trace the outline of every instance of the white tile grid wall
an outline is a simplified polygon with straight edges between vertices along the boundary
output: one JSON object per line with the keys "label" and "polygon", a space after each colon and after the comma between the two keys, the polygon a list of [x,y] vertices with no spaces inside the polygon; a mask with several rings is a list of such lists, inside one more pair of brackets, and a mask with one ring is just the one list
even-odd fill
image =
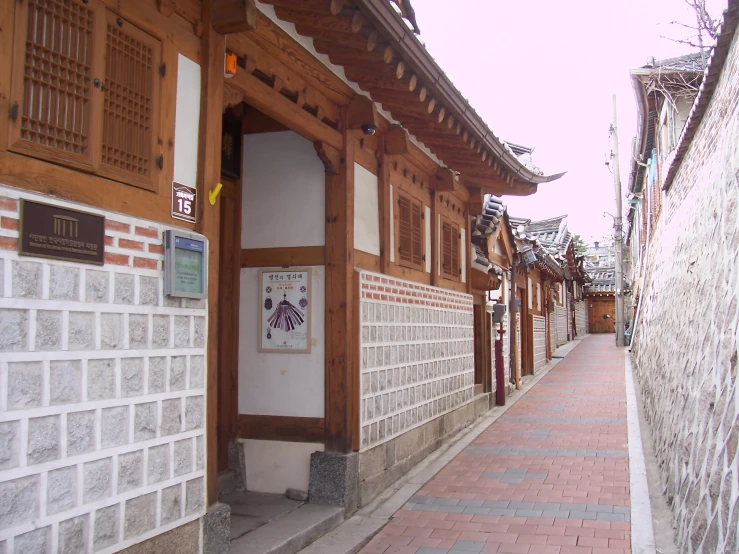
{"label": "white tile grid wall", "polygon": [[0,187],[0,499],[0,552],[114,552],[198,518],[204,514],[204,445],[206,301],[165,299],[162,290],[162,225],[115,214],[106,214],[106,263],[103,267],[17,256],[18,198],[22,197],[102,214],[99,210]]}
{"label": "white tile grid wall", "polygon": [[361,384],[360,393],[361,451],[374,447],[427,422],[472,400],[474,383],[473,336],[473,311],[472,296],[369,272],[360,272],[361,318]]}
{"label": "white tile grid wall", "polygon": [[546,317],[533,315],[533,325],[534,365],[534,370],[535,372],[542,368],[547,362],[546,355]]}

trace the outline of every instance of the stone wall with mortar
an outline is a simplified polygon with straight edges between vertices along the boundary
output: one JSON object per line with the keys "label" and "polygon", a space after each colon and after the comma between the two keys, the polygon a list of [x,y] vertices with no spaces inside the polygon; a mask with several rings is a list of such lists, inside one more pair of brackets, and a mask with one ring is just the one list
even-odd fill
{"label": "stone wall with mortar", "polygon": [[668,503],[672,507],[679,551],[689,553],[726,553],[738,551],[739,503],[739,420],[739,392],[737,388],[737,365],[739,305],[739,191],[739,48],[736,37],[708,109],[666,196],[666,205],[652,236],[646,289],[642,293],[642,310],[633,345],[637,370],[651,427]]}
{"label": "stone wall with mortar", "polygon": [[[204,514],[204,444],[206,301],[164,298],[162,289],[163,225],[30,194],[0,185],[0,552],[7,554],[31,552],[114,552],[196,520]],[[97,266],[17,256],[20,197],[106,215],[105,265]]]}
{"label": "stone wall with mortar", "polygon": [[361,357],[360,416],[361,436],[360,451],[366,450],[400,435],[472,400],[474,383],[473,300],[470,295],[363,271],[359,275],[361,320],[360,347]]}

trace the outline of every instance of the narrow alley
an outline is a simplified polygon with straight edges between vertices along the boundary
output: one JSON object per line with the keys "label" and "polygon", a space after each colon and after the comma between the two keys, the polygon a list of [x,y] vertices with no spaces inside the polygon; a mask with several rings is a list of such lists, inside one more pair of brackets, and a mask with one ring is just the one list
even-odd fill
{"label": "narrow alley", "polygon": [[626,393],[623,349],[616,348],[612,335],[590,335],[500,418],[491,425],[419,491],[363,550],[363,554],[436,554],[480,552],[547,554],[622,554],[630,552],[631,537]]}

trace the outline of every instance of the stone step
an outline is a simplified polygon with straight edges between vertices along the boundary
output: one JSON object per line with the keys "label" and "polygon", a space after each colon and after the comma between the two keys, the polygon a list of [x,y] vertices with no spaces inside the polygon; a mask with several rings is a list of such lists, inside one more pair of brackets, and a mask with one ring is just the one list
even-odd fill
{"label": "stone step", "polygon": [[221,498],[233,492],[235,488],[235,473],[231,470],[219,472],[217,479],[217,487],[218,497]]}
{"label": "stone step", "polygon": [[304,504],[296,509],[282,516],[277,518],[239,538],[232,541],[230,547],[230,554],[294,554],[312,543],[341,524],[344,519],[344,509],[341,507]]}

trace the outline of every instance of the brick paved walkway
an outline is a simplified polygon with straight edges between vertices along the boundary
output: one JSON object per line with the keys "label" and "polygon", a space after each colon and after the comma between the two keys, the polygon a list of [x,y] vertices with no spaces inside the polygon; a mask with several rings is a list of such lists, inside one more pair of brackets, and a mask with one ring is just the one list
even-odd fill
{"label": "brick paved walkway", "polygon": [[361,552],[365,554],[467,554],[481,552],[544,554],[624,554],[630,552],[630,514],[624,352],[615,347],[614,335],[595,335],[587,338],[500,418],[496,421],[420,490]]}

